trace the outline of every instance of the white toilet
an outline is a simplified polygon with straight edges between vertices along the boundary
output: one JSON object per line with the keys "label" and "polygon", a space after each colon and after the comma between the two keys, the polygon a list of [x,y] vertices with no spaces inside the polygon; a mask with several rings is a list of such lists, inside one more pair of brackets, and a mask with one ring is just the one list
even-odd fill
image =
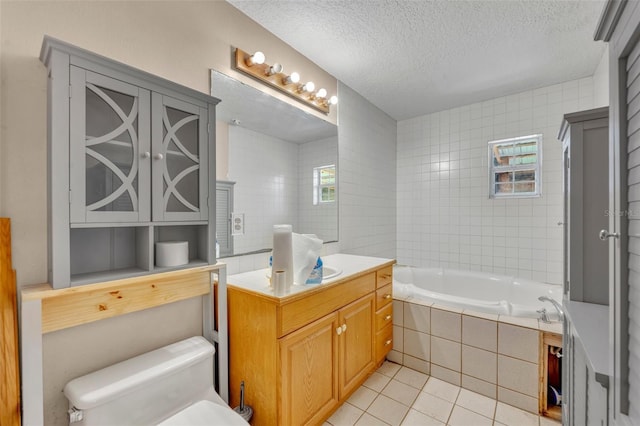
{"label": "white toilet", "polygon": [[70,424],[77,425],[181,425],[248,425],[244,419],[228,407],[216,392],[213,386],[214,369],[213,364],[214,347],[203,337],[197,336],[161,348],[124,361],[75,379],[66,384],[63,392],[69,401]]}

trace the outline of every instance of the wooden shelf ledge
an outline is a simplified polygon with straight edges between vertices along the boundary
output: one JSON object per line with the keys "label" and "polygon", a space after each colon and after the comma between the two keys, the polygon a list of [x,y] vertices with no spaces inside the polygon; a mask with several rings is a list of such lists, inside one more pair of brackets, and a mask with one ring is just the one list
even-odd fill
{"label": "wooden shelf ledge", "polygon": [[24,287],[21,292],[22,304],[40,300],[42,308],[42,334],[150,308],[202,295],[209,294],[211,287],[211,272],[219,269],[220,265],[208,265],[199,267],[93,284],[54,290],[48,283]]}

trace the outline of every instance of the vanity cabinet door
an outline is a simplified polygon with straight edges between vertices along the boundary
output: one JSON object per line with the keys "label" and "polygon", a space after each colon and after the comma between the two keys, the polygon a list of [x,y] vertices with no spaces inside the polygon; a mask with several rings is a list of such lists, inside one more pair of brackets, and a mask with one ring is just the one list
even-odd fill
{"label": "vanity cabinet door", "polygon": [[207,220],[208,216],[208,122],[207,109],[187,102],[154,92],[152,96],[152,175],[153,221],[194,221]]}
{"label": "vanity cabinet door", "polygon": [[338,387],[338,330],[340,326],[337,313],[333,313],[315,321],[308,325],[284,337],[279,340],[279,358],[281,388],[279,398],[279,419],[278,424],[288,425],[319,424],[337,405],[339,400]]}
{"label": "vanity cabinet door", "polygon": [[339,322],[342,332],[340,336],[339,354],[340,358],[339,366],[340,398],[344,397],[354,390],[360,384],[373,368],[375,352],[373,331],[375,326],[375,310],[374,306],[375,302],[374,295],[370,294],[339,310]]}
{"label": "vanity cabinet door", "polygon": [[[70,144],[69,148],[70,162],[70,223],[83,223],[143,222],[150,220],[150,195],[149,191],[150,167],[150,92],[142,88],[77,67],[70,66]],[[58,194],[60,203],[66,198],[66,194]]]}

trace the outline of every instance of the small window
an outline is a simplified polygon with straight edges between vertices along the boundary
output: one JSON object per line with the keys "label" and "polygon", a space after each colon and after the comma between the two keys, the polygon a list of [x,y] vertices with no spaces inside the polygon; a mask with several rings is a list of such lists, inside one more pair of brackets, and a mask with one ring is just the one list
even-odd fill
{"label": "small window", "polygon": [[323,203],[330,203],[335,202],[336,196],[336,179],[335,172],[336,170],[335,165],[329,165],[327,166],[317,167],[313,169],[313,205],[317,205]]}
{"label": "small window", "polygon": [[526,136],[489,142],[489,174],[490,198],[536,197],[541,195],[540,181],[541,163],[541,149],[542,135]]}

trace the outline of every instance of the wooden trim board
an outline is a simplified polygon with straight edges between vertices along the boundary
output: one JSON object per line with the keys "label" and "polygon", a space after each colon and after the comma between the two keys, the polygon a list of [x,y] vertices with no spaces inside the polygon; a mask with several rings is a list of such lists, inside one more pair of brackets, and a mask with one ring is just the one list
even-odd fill
{"label": "wooden trim board", "polygon": [[55,290],[48,284],[25,287],[22,292],[22,301],[42,300],[42,334],[150,308],[210,293],[211,272],[218,268],[211,266],[190,269],[162,273],[95,284]]}
{"label": "wooden trim board", "polygon": [[0,311],[1,325],[0,330],[1,368],[3,380],[0,386],[0,425],[12,425],[19,426],[21,421],[18,342],[17,303],[16,294],[16,273],[12,266],[10,223],[10,218],[0,218]]}

